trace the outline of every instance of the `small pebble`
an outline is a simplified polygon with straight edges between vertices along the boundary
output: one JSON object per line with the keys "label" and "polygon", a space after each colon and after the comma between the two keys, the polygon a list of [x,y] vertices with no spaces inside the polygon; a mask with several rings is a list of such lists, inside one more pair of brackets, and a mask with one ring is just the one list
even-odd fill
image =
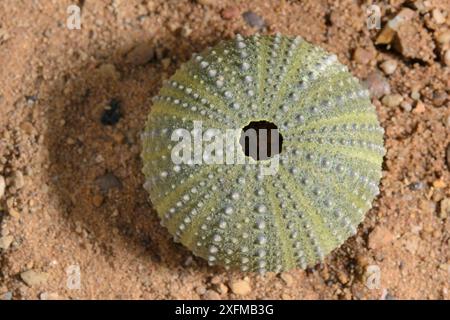
{"label": "small pebble", "polygon": [[0,237],[0,249],[4,250],[4,251],[8,250],[14,239],[13,236],[8,235],[6,236]]}
{"label": "small pebble", "polygon": [[22,272],[20,275],[21,279],[29,286],[31,287],[45,284],[48,280],[49,275],[46,273],[33,270],[27,270],[29,271]]}
{"label": "small pebble", "polygon": [[192,256],[188,256],[183,263],[183,265],[187,267],[193,265],[191,264],[195,261],[194,260]]}
{"label": "small pebble", "polygon": [[92,201],[93,205],[98,208],[99,207],[103,204],[104,199],[102,195],[97,194],[93,196]]}
{"label": "small pebble", "polygon": [[372,51],[361,48],[358,48],[354,51],[353,56],[353,61],[354,59],[357,63],[364,64],[368,64],[374,57],[374,55]]}
{"label": "small pebble", "polygon": [[19,211],[18,211],[14,208],[13,207],[9,207],[8,210],[8,214],[12,217],[18,219],[20,218],[20,214]]}
{"label": "small pebble", "polygon": [[393,295],[391,293],[387,292],[384,298],[386,300],[397,300],[397,298]]}
{"label": "small pebble", "polygon": [[283,280],[286,285],[286,286],[291,287],[293,285],[294,281],[294,278],[289,274],[284,272],[280,274],[280,278]]}
{"label": "small pebble", "polygon": [[98,67],[97,70],[98,74],[105,78],[109,79],[118,80],[120,77],[120,75],[113,64],[105,63]]}
{"label": "small pebble", "polygon": [[20,171],[15,171],[12,176],[12,183],[14,187],[18,190],[24,187],[25,183],[24,177],[22,172]]}
{"label": "small pebble", "polygon": [[369,260],[367,256],[363,254],[359,254],[356,258],[357,265],[360,269],[364,269],[369,263]]}
{"label": "small pebble", "polygon": [[33,124],[27,121],[24,121],[20,126],[21,130],[26,134],[31,135],[34,131],[35,130]]}
{"label": "small pebble", "polygon": [[161,60],[161,64],[164,70],[166,70],[170,67],[171,63],[171,59],[169,58],[165,58]]}
{"label": "small pebble", "polygon": [[419,91],[418,90],[414,90],[410,93],[412,94],[410,95],[412,99],[417,101],[418,100],[419,100],[421,96]]}
{"label": "small pebble", "polygon": [[385,60],[380,66],[384,73],[388,75],[390,75],[394,73],[396,69],[398,64],[397,63],[395,60]]}
{"label": "small pebble", "polygon": [[337,274],[337,277],[340,283],[344,285],[348,283],[349,282],[349,278],[345,272],[341,271],[340,270]]}
{"label": "small pebble", "polygon": [[5,193],[6,187],[6,183],[4,177],[0,175],[0,200],[2,199]]}
{"label": "small pebble", "polygon": [[125,59],[127,63],[137,66],[146,64],[148,62],[154,58],[155,54],[154,46],[150,43],[146,42],[142,43],[141,43],[136,46],[127,54]]}
{"label": "small pebble", "polygon": [[396,107],[400,105],[403,100],[403,97],[399,94],[390,94],[388,95],[387,95],[382,98],[382,102],[385,106],[390,107]]}
{"label": "small pebble", "polygon": [[72,139],[74,138],[68,137],[66,141],[66,144],[69,145],[74,145],[76,142],[76,140]]}
{"label": "small pebble", "polygon": [[369,234],[368,241],[368,247],[371,249],[378,249],[388,244],[393,240],[393,236],[391,232],[386,228],[381,226],[378,226],[374,228],[374,230]]}
{"label": "small pebble", "polygon": [[3,300],[7,301],[12,300],[13,296],[12,292],[8,291],[8,292],[2,294],[1,299],[2,300]]}
{"label": "small pebble", "polygon": [[234,19],[238,17],[240,12],[239,11],[238,7],[232,6],[224,8],[221,12],[221,17],[226,20],[230,20]]}
{"label": "small pebble", "polygon": [[435,39],[442,45],[446,45],[444,44],[450,43],[450,30],[448,30],[438,35],[439,36]]}
{"label": "small pebble", "polygon": [[413,111],[414,113],[419,114],[420,114],[426,111],[425,106],[422,101],[417,101],[416,105]]}
{"label": "small pebble", "polygon": [[434,20],[437,24],[443,24],[445,21],[446,20],[444,15],[443,14],[440,9],[436,8],[432,10],[432,16]]}
{"label": "small pebble", "polygon": [[446,271],[449,270],[450,272],[450,264],[442,263],[444,264],[440,264],[439,267],[439,269]]}
{"label": "small pebble", "polygon": [[97,178],[95,182],[99,187],[101,191],[101,192],[106,193],[111,189],[116,188],[121,188],[122,184],[118,177],[111,173],[107,173]]}
{"label": "small pebble", "polygon": [[220,296],[216,291],[212,290],[207,290],[203,297],[206,300],[220,300]]}
{"label": "small pebble", "polygon": [[433,103],[435,107],[440,107],[444,105],[448,97],[447,93],[445,91],[441,90],[437,90],[433,92]]}
{"label": "small pebble", "polygon": [[196,286],[195,292],[199,295],[204,295],[206,292],[206,288],[203,286],[198,286],[197,288]]}
{"label": "small pebble", "polygon": [[98,154],[95,158],[95,162],[98,164],[102,163],[103,161],[104,163],[104,157],[100,154]]}
{"label": "small pebble", "polygon": [[415,191],[416,190],[422,190],[424,187],[425,186],[423,182],[419,181],[417,182],[411,183],[409,186],[410,189]]}
{"label": "small pebble", "polygon": [[450,50],[447,50],[444,54],[443,58],[443,62],[448,66],[450,66]]}
{"label": "small pebble", "polygon": [[111,216],[113,217],[117,217],[119,214],[119,210],[118,209],[114,209],[112,212]]}
{"label": "small pebble", "polygon": [[433,181],[433,187],[437,189],[442,189],[446,187],[446,183],[441,179],[436,179],[438,180]]}
{"label": "small pebble", "polygon": [[450,214],[450,198],[446,198],[442,200],[441,199],[440,204],[439,217],[442,219],[447,219]]}
{"label": "small pebble", "polygon": [[210,281],[212,283],[210,284],[216,285],[222,282],[221,281],[221,280],[219,276],[216,276],[212,277]]}
{"label": "small pebble", "polygon": [[370,73],[363,83],[368,90],[370,91],[371,95],[372,96],[376,98],[380,98],[385,95],[390,94],[391,90],[390,85],[388,81],[384,75],[379,71],[375,71]]}
{"label": "small pebble", "polygon": [[281,298],[283,300],[290,300],[293,298],[287,293],[282,293]]}
{"label": "small pebble", "polygon": [[406,112],[410,112],[412,110],[412,106],[411,103],[407,102],[408,101],[403,101],[401,104],[402,109]]}
{"label": "small pebble", "polygon": [[25,96],[26,101],[29,106],[31,106],[37,101],[37,97],[33,95],[29,96]]}
{"label": "small pebble", "polygon": [[257,29],[261,29],[265,27],[266,25],[264,19],[254,12],[252,11],[247,11],[242,14],[242,15],[246,23],[250,26]]}
{"label": "small pebble", "polygon": [[243,280],[235,280],[230,283],[230,288],[231,290],[234,294],[243,296],[248,295],[251,291],[252,290],[250,285],[247,281]]}
{"label": "small pebble", "polygon": [[224,294],[228,293],[228,288],[225,284],[221,283],[220,283],[215,286],[216,287],[216,291],[220,294]]}
{"label": "small pebble", "polygon": [[42,292],[39,296],[40,300],[60,300],[60,298],[58,294],[53,292]]}
{"label": "small pebble", "polygon": [[410,235],[406,240],[404,244],[406,250],[410,252],[411,254],[415,254],[417,251],[418,250],[421,239],[420,238],[418,235]]}

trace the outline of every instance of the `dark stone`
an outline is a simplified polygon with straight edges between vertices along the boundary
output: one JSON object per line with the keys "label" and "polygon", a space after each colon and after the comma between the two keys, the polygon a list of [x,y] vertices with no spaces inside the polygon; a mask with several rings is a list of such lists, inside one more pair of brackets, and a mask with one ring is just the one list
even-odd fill
{"label": "dark stone", "polygon": [[105,175],[101,176],[96,179],[96,182],[102,192],[107,193],[110,189],[117,188],[121,188],[122,184],[120,180],[112,173],[106,173]]}
{"label": "dark stone", "polygon": [[442,90],[437,90],[433,92],[433,103],[435,107],[440,107],[444,106],[448,96],[446,92]]}
{"label": "dark stone", "polygon": [[121,109],[121,103],[118,99],[114,98],[109,102],[109,107],[105,109],[102,115],[101,119],[101,123],[104,125],[115,125],[119,121],[122,116]]}
{"label": "dark stone", "polygon": [[385,297],[385,300],[397,300],[397,298],[388,292]]}
{"label": "dark stone", "polygon": [[412,190],[422,190],[424,187],[425,186],[423,182],[419,181],[415,182],[414,182],[409,185],[409,188]]}
{"label": "dark stone", "polygon": [[38,100],[37,96],[32,95],[28,96],[30,95],[26,95],[25,98],[27,103],[31,105],[32,104],[33,104]]}

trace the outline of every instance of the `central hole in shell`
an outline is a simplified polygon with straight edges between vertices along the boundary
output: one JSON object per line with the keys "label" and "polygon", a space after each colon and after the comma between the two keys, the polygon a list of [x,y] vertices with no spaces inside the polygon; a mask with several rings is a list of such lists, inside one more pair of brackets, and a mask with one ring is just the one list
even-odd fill
{"label": "central hole in shell", "polygon": [[267,160],[280,153],[281,153],[282,149],[283,138],[277,127],[274,123],[266,121],[252,121],[242,129],[240,140],[240,144],[246,156],[252,157],[255,160]]}

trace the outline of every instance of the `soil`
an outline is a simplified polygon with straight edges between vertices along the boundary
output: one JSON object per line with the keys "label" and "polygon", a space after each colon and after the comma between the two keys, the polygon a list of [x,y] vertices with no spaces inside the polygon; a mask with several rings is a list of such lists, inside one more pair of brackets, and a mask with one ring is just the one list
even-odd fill
{"label": "soil", "polygon": [[[381,30],[367,28],[367,8],[371,1],[333,0],[280,1],[158,0],[80,0],[82,29],[69,29],[67,25],[69,1],[2,0],[0,8],[0,298],[11,299],[450,299],[449,221],[450,191],[450,99],[449,57],[450,1],[384,1],[381,10],[381,27],[405,8],[412,11],[411,20],[397,30],[389,30],[376,42]],[[314,268],[262,276],[212,267],[175,242],[160,224],[142,184],[139,136],[152,105],[151,100],[166,79],[193,53],[237,34],[249,35],[257,32],[299,35],[331,52],[370,88],[385,134],[386,154],[380,195],[356,235]]]}

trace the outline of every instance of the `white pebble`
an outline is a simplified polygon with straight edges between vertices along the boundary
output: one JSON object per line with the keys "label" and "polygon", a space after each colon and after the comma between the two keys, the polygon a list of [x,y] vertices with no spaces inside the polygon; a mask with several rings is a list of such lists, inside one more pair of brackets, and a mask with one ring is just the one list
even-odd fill
{"label": "white pebble", "polygon": [[395,60],[385,60],[380,66],[383,71],[386,75],[390,75],[394,73],[396,69],[398,64],[397,63]]}

